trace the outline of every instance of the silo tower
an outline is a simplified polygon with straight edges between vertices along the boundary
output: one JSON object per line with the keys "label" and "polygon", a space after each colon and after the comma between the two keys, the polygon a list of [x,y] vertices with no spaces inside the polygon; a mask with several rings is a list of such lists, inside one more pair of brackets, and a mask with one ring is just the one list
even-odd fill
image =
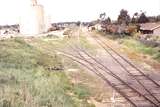
{"label": "silo tower", "polygon": [[43,6],[37,3],[37,0],[31,0],[31,4],[27,10],[21,18],[20,26],[20,30],[21,34],[29,35],[40,34],[45,32],[45,21],[44,14],[44,10]]}

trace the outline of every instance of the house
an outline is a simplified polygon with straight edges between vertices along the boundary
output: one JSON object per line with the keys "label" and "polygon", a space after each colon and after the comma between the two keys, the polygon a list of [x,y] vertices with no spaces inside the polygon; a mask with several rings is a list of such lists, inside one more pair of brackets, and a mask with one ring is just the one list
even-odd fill
{"label": "house", "polygon": [[111,25],[106,26],[106,31],[110,33],[119,34],[124,34],[127,28],[127,26],[119,25],[113,24],[109,24]]}
{"label": "house", "polygon": [[160,35],[160,22],[156,22],[158,23],[149,23],[141,24],[140,27],[140,32],[143,34],[147,34]]}

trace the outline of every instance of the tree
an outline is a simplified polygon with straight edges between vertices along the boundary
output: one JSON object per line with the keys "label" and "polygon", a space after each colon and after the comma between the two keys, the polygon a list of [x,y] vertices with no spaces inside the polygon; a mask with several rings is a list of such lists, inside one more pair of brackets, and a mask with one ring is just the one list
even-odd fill
{"label": "tree", "polygon": [[81,22],[79,21],[77,21],[76,24],[78,26],[80,26]]}
{"label": "tree", "polygon": [[142,12],[138,20],[138,23],[145,23],[149,22],[149,20],[145,14],[145,12]]}
{"label": "tree", "polygon": [[132,17],[131,22],[131,23],[135,24],[137,22],[135,17]]}
{"label": "tree", "polygon": [[133,18],[132,16],[131,22],[135,24],[136,23],[138,23],[138,15],[139,15],[137,11],[135,14],[134,12]]}
{"label": "tree", "polygon": [[133,14],[135,15],[134,16],[138,17],[138,12],[137,12]]}
{"label": "tree", "polygon": [[111,24],[111,18],[109,16],[106,20],[107,25],[108,24]]}
{"label": "tree", "polygon": [[104,13],[101,13],[99,17],[101,21],[102,20],[105,20],[106,16],[106,15],[105,11]]}
{"label": "tree", "polygon": [[124,24],[128,25],[130,23],[130,19],[131,21],[129,14],[128,16],[128,11],[123,9],[120,11],[120,15],[119,15],[117,20],[119,24]]}
{"label": "tree", "polygon": [[101,22],[102,26],[103,25],[111,24],[111,20],[109,16],[108,18],[107,18],[102,21]]}
{"label": "tree", "polygon": [[110,17],[107,17],[106,19],[106,13],[104,12],[105,13],[101,13],[99,16],[99,22],[102,26],[106,26],[106,25],[111,23],[111,21]]}
{"label": "tree", "polygon": [[157,22],[160,21],[160,15],[158,15],[157,17],[156,15],[156,20]]}
{"label": "tree", "polygon": [[151,22],[156,22],[156,18],[157,20],[156,16],[151,16],[147,17],[150,23]]}

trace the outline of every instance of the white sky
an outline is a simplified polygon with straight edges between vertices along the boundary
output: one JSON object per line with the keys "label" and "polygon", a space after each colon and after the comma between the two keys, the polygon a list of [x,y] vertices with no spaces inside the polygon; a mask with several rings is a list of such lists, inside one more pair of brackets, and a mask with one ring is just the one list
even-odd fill
{"label": "white sky", "polygon": [[[147,15],[159,15],[160,13],[160,0],[38,0],[38,2],[44,6],[46,14],[50,16],[52,21],[52,22],[67,21],[79,21],[77,20],[84,21],[88,21],[93,20],[98,18],[100,13],[105,12],[106,12],[107,16],[109,16],[113,19],[116,19],[118,15],[120,10],[123,8],[123,9],[127,9],[129,11],[130,15],[133,15],[134,12],[138,12],[141,10],[146,11],[147,13]],[[23,13],[25,13],[25,9],[30,5],[30,0],[0,0],[0,24],[11,24],[18,23],[20,15]]]}

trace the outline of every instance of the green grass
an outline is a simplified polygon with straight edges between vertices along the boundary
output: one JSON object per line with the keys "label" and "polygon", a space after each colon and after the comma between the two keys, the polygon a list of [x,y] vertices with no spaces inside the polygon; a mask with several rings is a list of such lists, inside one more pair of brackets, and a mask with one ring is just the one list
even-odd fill
{"label": "green grass", "polygon": [[132,37],[124,35],[120,36],[121,35],[116,35],[106,34],[102,32],[96,32],[96,33],[104,36],[110,39],[117,41],[123,45],[128,47],[130,49],[135,51],[136,52],[142,53],[150,56],[154,59],[158,61],[159,63],[160,61],[160,48],[158,47],[154,47],[148,46],[135,39],[133,38],[135,37]]}
{"label": "green grass", "polygon": [[[49,55],[43,51],[37,48],[32,46],[23,40],[23,38],[14,38],[6,40],[0,41],[0,96],[0,107],[90,107],[94,106],[92,104],[88,104],[87,101],[88,97],[83,97],[85,96],[89,96],[85,87],[82,87],[77,84],[72,84],[67,76],[63,70],[55,71],[57,70],[48,70],[48,68],[53,67],[59,67],[63,66],[62,60],[60,57],[53,54],[52,56]],[[42,41],[40,41],[36,43],[43,45]]]}
{"label": "green grass", "polygon": [[82,84],[78,84],[74,86],[74,93],[76,94],[78,98],[83,99],[88,99],[89,98],[91,93],[90,94],[89,89],[85,89],[87,88]]}
{"label": "green grass", "polygon": [[89,50],[94,50],[96,47],[89,43],[84,34],[80,33],[79,40],[78,39],[77,35],[74,37],[69,38],[65,37],[65,38],[61,40],[62,39],[55,39],[55,40],[48,38],[44,38],[41,40],[47,42],[45,43],[56,44],[55,46],[54,44],[54,48],[62,48],[62,49],[67,47],[67,46],[71,45],[75,46],[73,45],[78,45],[85,48]]}
{"label": "green grass", "polygon": [[138,52],[148,55],[149,55],[154,59],[158,61],[160,61],[160,50],[159,52],[160,49],[157,47],[158,48],[147,46],[144,44],[132,38],[122,38],[124,39],[119,39],[119,40],[122,44],[135,51]]}

